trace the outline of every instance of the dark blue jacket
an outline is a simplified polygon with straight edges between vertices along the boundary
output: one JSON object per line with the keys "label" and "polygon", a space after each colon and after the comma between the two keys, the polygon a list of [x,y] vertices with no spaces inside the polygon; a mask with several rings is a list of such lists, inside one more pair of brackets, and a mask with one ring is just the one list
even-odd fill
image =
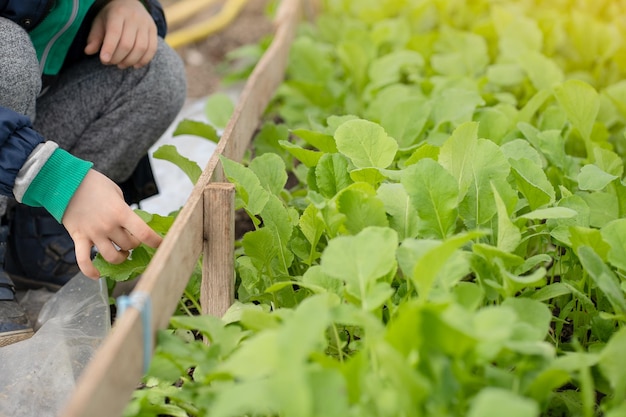
{"label": "dark blue jacket", "polygon": [[[35,147],[45,139],[32,128],[32,124],[28,117],[17,113],[10,109],[0,106],[0,195],[13,196],[13,188],[17,174]],[[0,0],[0,16],[7,18],[17,23],[30,32],[34,30],[50,12],[55,5],[56,0]],[[64,68],[88,57],[83,53],[93,20],[99,11],[109,0],[96,0],[87,12],[71,44],[64,61]],[[167,29],[163,10],[158,0],[146,0],[142,2],[148,9],[156,22],[159,36],[164,37]],[[43,76],[44,85],[53,82],[54,76]]]}

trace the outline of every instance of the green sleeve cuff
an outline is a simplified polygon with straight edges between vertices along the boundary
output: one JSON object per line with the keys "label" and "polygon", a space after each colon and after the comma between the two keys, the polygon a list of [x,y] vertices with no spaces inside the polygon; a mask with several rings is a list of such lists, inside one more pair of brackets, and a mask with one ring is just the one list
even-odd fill
{"label": "green sleeve cuff", "polygon": [[44,207],[60,223],[69,202],[72,197],[89,170],[93,165],[92,163],[75,157],[62,149],[58,148],[53,153],[30,184],[24,195],[22,202],[27,205],[37,207]]}

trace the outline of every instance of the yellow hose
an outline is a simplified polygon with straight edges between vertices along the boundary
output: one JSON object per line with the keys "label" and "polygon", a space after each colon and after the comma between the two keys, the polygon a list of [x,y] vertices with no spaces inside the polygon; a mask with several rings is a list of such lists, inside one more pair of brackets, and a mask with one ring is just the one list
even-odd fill
{"label": "yellow hose", "polygon": [[185,0],[181,1],[178,1],[166,7],[164,11],[168,25],[174,26],[191,17],[202,10],[218,1],[216,0]]}
{"label": "yellow hose", "polygon": [[194,25],[171,32],[167,36],[165,40],[172,48],[177,48],[183,45],[200,40],[222,29],[231,23],[245,5],[248,0],[228,0],[222,7],[219,12],[208,20]]}

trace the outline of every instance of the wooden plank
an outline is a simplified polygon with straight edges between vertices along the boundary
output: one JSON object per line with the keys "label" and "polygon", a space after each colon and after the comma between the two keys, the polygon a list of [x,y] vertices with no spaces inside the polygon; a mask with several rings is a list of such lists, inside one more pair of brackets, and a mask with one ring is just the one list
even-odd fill
{"label": "wooden plank", "polygon": [[221,317],[232,304],[234,300],[235,279],[234,268],[234,206],[235,188],[233,184],[227,183],[213,183],[208,185],[204,195],[204,205],[205,209],[204,220],[205,239],[203,261],[203,272],[200,301],[202,309],[202,313]]}
{"label": "wooden plank", "polygon": [[[214,175],[219,178],[224,177],[220,170],[216,173],[220,155],[224,154],[235,160],[240,160],[258,124],[261,115],[283,77],[289,51],[300,15],[301,1],[297,0],[282,1],[277,15],[275,33],[272,43],[255,68],[246,84],[233,114],[216,149],[191,193],[189,198],[133,292],[149,294],[152,304],[152,325],[151,334],[153,341],[156,330],[166,328],[203,248],[204,202],[204,191]],[[76,387],[60,417],[113,417],[121,415],[143,374],[143,331],[139,312],[131,308],[117,320],[113,329],[97,351],[77,382]]]}

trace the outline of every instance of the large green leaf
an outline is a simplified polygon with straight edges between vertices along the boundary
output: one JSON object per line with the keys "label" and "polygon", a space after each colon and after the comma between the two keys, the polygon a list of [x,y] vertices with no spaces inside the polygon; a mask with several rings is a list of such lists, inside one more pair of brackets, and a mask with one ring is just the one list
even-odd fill
{"label": "large green leaf", "polygon": [[481,96],[475,91],[457,88],[450,88],[444,90],[434,98],[432,106],[433,112],[433,118],[437,127],[447,122],[451,123],[455,126],[470,121],[477,106],[485,104]]}
{"label": "large green leaf", "polygon": [[603,227],[608,223],[619,218],[619,202],[617,196],[604,190],[591,193],[581,193],[577,195],[580,195],[588,206],[590,210],[590,225],[594,227]]}
{"label": "large green leaf", "polygon": [[289,57],[288,70],[297,81],[323,84],[330,79],[334,70],[333,65],[328,59],[328,53],[327,49],[316,43],[311,38],[305,37],[299,37],[291,46]]}
{"label": "large green leaf", "polygon": [[544,36],[537,21],[528,16],[523,15],[519,13],[515,13],[514,9],[510,9],[503,7],[494,7],[492,10],[493,22],[498,35],[499,47],[499,52],[503,58],[517,58],[519,54],[528,51],[537,51],[541,50]]}
{"label": "large green leaf", "polygon": [[511,391],[502,388],[488,387],[480,391],[473,400],[467,417],[501,417],[506,415],[508,417],[535,417],[539,415],[539,407],[537,403],[530,399],[518,395]]}
{"label": "large green leaf", "polygon": [[287,175],[284,162],[277,154],[267,153],[253,159],[248,166],[256,175],[261,185],[270,192],[275,195],[279,195],[283,189],[287,181]]}
{"label": "large green leaf", "polygon": [[457,179],[459,190],[459,198],[462,199],[465,195],[474,179],[473,160],[476,155],[476,150],[478,142],[478,123],[474,122],[467,122],[456,128],[451,136],[441,147],[439,154],[438,160],[441,165]]}
{"label": "large green leaf", "polygon": [[474,157],[469,160],[470,185],[464,197],[459,205],[459,213],[468,228],[478,227],[490,221],[496,213],[495,200],[493,196],[494,185],[508,208],[511,201],[515,205],[515,196],[512,189],[506,181],[511,167],[497,145],[491,141],[480,138],[476,144]]}
{"label": "large green leaf", "polygon": [[570,235],[571,245],[575,252],[580,248],[586,246],[593,248],[594,252],[599,255],[603,262],[607,260],[609,251],[611,250],[611,246],[603,239],[603,235],[599,229],[577,226],[570,226]]}
{"label": "large green leaf", "polygon": [[368,74],[371,81],[369,88],[374,89],[382,87],[399,81],[406,77],[413,77],[415,80],[421,69],[424,65],[424,59],[418,52],[406,50],[400,50],[383,56],[378,58],[371,63]]}
{"label": "large green leaf", "polygon": [[331,323],[331,316],[330,311],[337,299],[326,294],[321,294],[307,298],[297,307],[292,315],[279,330],[277,339],[280,362],[272,378],[272,391],[281,403],[285,414],[304,417],[310,415],[314,405],[313,395],[309,386],[307,360],[313,352],[319,353],[323,351],[328,342],[324,332]]}
{"label": "large green leaf", "polygon": [[380,90],[377,93],[368,104],[364,112],[366,120],[378,120],[380,119],[393,108],[397,108],[400,103],[406,101],[419,100],[419,98],[427,98],[425,96],[419,87],[413,85],[399,84],[392,84]]}
{"label": "large green leaf", "polygon": [[369,64],[375,55],[375,49],[371,43],[347,39],[337,45],[337,56],[342,64],[344,69],[350,74],[358,90],[362,91],[367,81],[367,71]]}
{"label": "large green leaf", "polygon": [[312,130],[302,129],[296,129],[291,132],[295,135],[305,140],[309,144],[321,151],[330,153],[337,152],[335,141],[332,135]]}
{"label": "large green leaf", "polygon": [[393,138],[389,137],[383,128],[377,124],[366,120],[358,119],[350,120],[340,125],[335,132],[335,138],[338,150],[349,158],[357,168],[362,168],[369,167],[386,168],[393,162],[398,146],[397,142]]}
{"label": "large green leaf", "polygon": [[609,244],[610,248],[607,256],[610,264],[626,272],[626,219],[619,219],[611,222],[604,226],[601,230],[601,234],[603,241]]}
{"label": "large green leaf", "polygon": [[505,205],[497,190],[493,186],[493,191],[496,204],[498,220],[497,227],[497,248],[503,251],[512,252],[515,250],[521,241],[521,233],[519,229],[511,220]]}
{"label": "large green leaf", "polygon": [[225,128],[234,110],[234,103],[230,96],[224,93],[215,93],[210,95],[205,104],[205,113],[210,123],[214,126],[220,129]]}
{"label": "large green leaf", "polygon": [[520,159],[512,159],[509,161],[519,189],[526,198],[531,209],[534,210],[547,205],[554,203],[555,199],[555,193],[554,188],[547,178],[543,169],[534,162],[525,158]]}
{"label": "large green leaf", "polygon": [[304,211],[298,222],[300,228],[305,237],[314,248],[316,246],[323,233],[325,226],[321,215],[318,208],[311,203]]}
{"label": "large green leaf", "polygon": [[381,126],[388,132],[391,137],[395,138],[400,148],[408,148],[416,143],[428,120],[431,112],[430,105],[425,98],[417,96],[408,98],[398,102],[383,111],[380,120]]}
{"label": "large green leaf", "polygon": [[599,191],[603,189],[615,179],[620,178],[616,175],[612,175],[606,172],[594,164],[587,164],[581,168],[580,173],[578,176],[578,183],[581,190]]}
{"label": "large green leaf", "polygon": [[560,105],[566,113],[569,120],[577,129],[585,140],[589,140],[591,136],[591,132],[599,110],[600,104],[600,99],[598,94],[594,88],[585,82],[576,79],[572,79],[554,88],[555,95]]}
{"label": "large green leaf", "polygon": [[534,51],[528,51],[527,53],[520,55],[519,63],[522,67],[537,90],[549,89],[562,82],[564,78],[564,75],[562,70],[557,63],[538,52]]}
{"label": "large green leaf", "polygon": [[610,302],[615,312],[623,315],[626,311],[626,301],[624,294],[619,285],[618,279],[612,271],[606,265],[594,250],[588,246],[583,246],[577,249],[578,256],[583,266],[599,289],[601,290]]}
{"label": "large green leaf", "polygon": [[626,80],[622,80],[608,87],[602,92],[607,95],[611,102],[615,107],[616,111],[618,111],[623,118],[626,117]]}
{"label": "large green leaf", "polygon": [[626,348],[626,329],[620,328],[611,338],[600,354],[600,359],[598,363],[600,369],[602,373],[608,380],[613,390],[616,400],[623,402],[626,395],[626,375],[623,371],[626,366],[626,357],[622,354]]}
{"label": "large green leaf", "polygon": [[594,164],[604,172],[612,176],[621,177],[624,172],[624,164],[620,155],[615,152],[611,150],[600,147],[596,147],[594,150]]}
{"label": "large green leaf", "polygon": [[478,340],[478,344],[476,349],[476,353],[479,359],[486,362],[491,361],[497,356],[504,347],[505,343],[512,338],[513,329],[518,318],[514,309],[502,306],[485,306],[477,311],[471,318],[472,332]]}
{"label": "large green leaf", "polygon": [[359,168],[351,170],[349,174],[351,179],[356,182],[361,182],[366,183],[376,188],[385,180],[390,173],[395,173],[396,175],[397,171],[387,170],[382,170],[378,168],[373,168],[370,167],[366,168]]}
{"label": "large green leaf", "polygon": [[543,341],[550,330],[550,324],[552,320],[552,313],[549,306],[539,301],[527,298],[518,298],[512,297],[505,300],[501,305],[511,307],[516,312],[517,318],[513,330],[514,336],[516,340],[524,340]]}
{"label": "large green leaf", "polygon": [[423,237],[444,239],[452,234],[455,230],[457,215],[458,188],[456,180],[440,165],[431,159],[423,159],[404,170],[401,181],[417,211],[420,220],[418,224],[420,233]]}
{"label": "large green leaf", "polygon": [[564,219],[576,217],[577,213],[575,210],[565,207],[547,207],[549,208],[538,209],[524,214],[519,217],[522,218],[537,220],[558,219]]}
{"label": "large green leaf", "polygon": [[346,284],[346,291],[361,301],[363,310],[369,310],[379,307],[376,305],[371,305],[368,300],[373,291],[377,291],[376,282],[395,268],[395,254],[398,243],[396,232],[389,228],[369,227],[354,236],[341,236],[331,240],[323,253],[321,261],[322,271],[329,276],[343,280]]}
{"label": "large green leaf", "polygon": [[293,209],[288,209],[276,195],[270,195],[268,200],[260,213],[265,228],[271,230],[274,235],[274,241],[279,255],[276,260],[276,266],[278,270],[287,275],[288,269],[292,262],[294,257],[293,252],[288,249],[288,244],[292,234],[293,228],[297,222],[297,214],[293,212]]}
{"label": "large green leaf", "polygon": [[376,226],[385,227],[389,226],[383,202],[377,198],[373,189],[351,187],[344,190],[337,196],[337,207],[338,211],[346,216],[344,226],[350,234],[356,234],[368,226]]}
{"label": "large green leaf", "polygon": [[144,272],[151,259],[151,253],[153,250],[142,245],[134,249],[126,260],[119,264],[113,264],[104,260],[100,254],[97,255],[93,262],[95,267],[97,268],[101,276],[110,278],[116,281],[125,281],[136,277]]}
{"label": "large green leaf", "polygon": [[171,162],[180,168],[187,176],[194,185],[203,171],[202,170],[195,161],[189,159],[180,154],[174,145],[162,145],[153,153],[153,157]]}
{"label": "large green leaf", "polygon": [[328,198],[334,197],[337,193],[345,188],[352,183],[352,181],[348,172],[349,166],[349,162],[345,156],[337,153],[324,154],[319,160],[315,170],[315,177],[318,190],[324,196]]}
{"label": "large green leaf", "polygon": [[501,86],[509,86],[516,85],[522,82],[525,76],[525,75],[520,65],[513,63],[501,63],[490,65],[487,69],[487,77],[491,83]]}
{"label": "large green leaf", "polygon": [[[244,344],[220,365],[219,370],[222,374],[229,374],[237,378],[238,382],[234,385],[226,384],[219,387],[219,394],[211,406],[210,415],[227,416],[254,412],[259,405],[265,409],[281,410],[292,416],[308,416],[314,406],[311,392],[308,388],[306,360],[311,353],[322,351],[326,344],[324,332],[330,321],[330,309],[329,298],[325,295],[318,295],[305,300],[285,321],[283,326],[258,333]],[[251,363],[259,352],[267,352],[268,358],[261,363]],[[238,396],[245,396],[246,400],[238,401]]]}
{"label": "large green leaf", "polygon": [[406,238],[418,236],[419,230],[419,220],[417,212],[412,204],[405,188],[400,184],[395,184],[385,183],[380,186],[377,191],[378,198],[383,202],[385,209],[389,216],[389,224],[398,234],[400,242]]}
{"label": "large green leaf", "polygon": [[444,267],[456,250],[472,240],[483,235],[479,232],[470,232],[453,236],[435,245],[419,258],[414,267],[413,272],[411,277],[418,291],[419,296],[423,301],[427,300],[436,280],[439,271]]}
{"label": "large green leaf", "polygon": [[177,127],[172,134],[173,136],[186,135],[191,135],[204,138],[216,143],[219,141],[219,136],[216,131],[215,127],[203,122],[194,120],[185,119],[178,123]]}
{"label": "large green leaf", "polygon": [[518,121],[521,123],[529,123],[531,119],[540,108],[552,95],[550,90],[544,89],[537,92],[525,105],[521,110],[518,116]]}
{"label": "large green leaf", "polygon": [[500,106],[500,108],[492,107],[477,110],[474,118],[479,124],[479,131],[478,133],[480,137],[489,139],[498,144],[501,143],[509,132],[513,130],[514,123],[514,119],[511,114],[511,108],[507,108],[506,106]]}
{"label": "large green leaf", "polygon": [[500,149],[507,159],[513,159],[517,160],[522,159],[528,159],[538,166],[543,167],[545,166],[545,159],[527,140],[519,139],[515,139],[500,146]]}
{"label": "large green leaf", "polygon": [[562,170],[565,176],[574,177],[578,174],[579,168],[577,163],[572,156],[568,155],[565,151],[565,142],[560,130],[555,129],[551,130],[541,131],[527,123],[519,123],[518,127],[530,143],[539,151],[543,154],[543,156],[555,166]]}
{"label": "large green leaf", "polygon": [[235,184],[237,195],[237,202],[236,206],[245,208],[250,214],[255,215],[259,214],[269,199],[270,194],[261,184],[259,179],[252,170],[236,162],[222,156],[220,160],[226,176],[231,182]]}
{"label": "large green leaf", "polygon": [[260,229],[246,233],[243,237],[242,242],[244,253],[250,258],[259,271],[270,265],[270,263],[277,253],[277,248],[273,232],[268,228],[260,228]]}
{"label": "large green leaf", "polygon": [[341,296],[342,294],[344,285],[342,281],[328,275],[323,272],[320,265],[312,265],[303,275],[301,281],[298,281],[298,285],[303,285],[307,288],[311,289],[315,292],[330,292]]}
{"label": "large green leaf", "polygon": [[[432,253],[441,251],[442,242],[438,240],[416,239],[408,238],[403,240],[397,252],[397,257],[399,266],[404,276],[411,277],[418,262],[425,257],[423,265],[427,265],[428,256],[432,256]],[[447,259],[441,267],[435,266],[438,270],[435,273],[432,286],[438,288],[440,294],[446,293],[454,289],[464,277],[466,277],[471,271],[469,261],[468,252],[460,251],[456,251],[449,255]]]}
{"label": "large green leaf", "polygon": [[325,154],[321,152],[305,148],[284,140],[279,141],[279,145],[288,152],[301,162],[308,167],[312,167],[316,165],[321,157]]}
{"label": "large green leaf", "polygon": [[468,32],[445,27],[441,30],[439,38],[435,46],[437,53],[431,57],[431,64],[434,70],[441,74],[448,76],[468,76],[472,77],[483,72],[489,61],[487,46],[485,39],[478,35]]}
{"label": "large green leaf", "polygon": [[282,156],[284,160],[287,158],[291,159],[280,145],[280,141],[286,141],[289,137],[289,132],[286,126],[282,124],[277,124],[266,122],[254,136],[254,142],[255,154],[258,156],[267,153],[275,153]]}

